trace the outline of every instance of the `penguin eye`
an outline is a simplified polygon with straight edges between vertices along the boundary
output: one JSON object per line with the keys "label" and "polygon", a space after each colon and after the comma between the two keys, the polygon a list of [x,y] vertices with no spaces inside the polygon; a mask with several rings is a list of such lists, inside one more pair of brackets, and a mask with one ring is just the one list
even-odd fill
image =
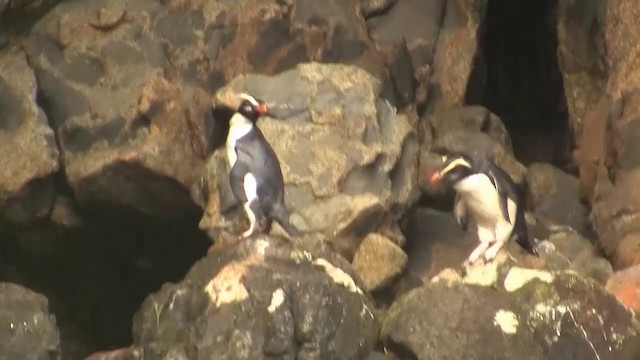
{"label": "penguin eye", "polygon": [[243,111],[248,114],[252,114],[254,111],[253,107],[251,105],[247,104],[246,104],[244,105],[243,106]]}

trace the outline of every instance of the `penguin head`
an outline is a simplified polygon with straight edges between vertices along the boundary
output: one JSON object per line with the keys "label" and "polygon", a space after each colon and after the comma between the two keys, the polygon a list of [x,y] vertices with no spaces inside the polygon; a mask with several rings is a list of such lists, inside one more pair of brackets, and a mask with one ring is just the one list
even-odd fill
{"label": "penguin head", "polygon": [[269,112],[266,104],[263,100],[256,99],[250,95],[243,93],[239,95],[242,100],[236,111],[254,123],[256,122],[259,116],[265,115]]}
{"label": "penguin head", "polygon": [[475,173],[472,158],[462,155],[447,156],[442,155],[443,164],[439,171],[435,172],[430,179],[430,184],[436,184],[442,181],[451,185],[452,185],[465,178]]}

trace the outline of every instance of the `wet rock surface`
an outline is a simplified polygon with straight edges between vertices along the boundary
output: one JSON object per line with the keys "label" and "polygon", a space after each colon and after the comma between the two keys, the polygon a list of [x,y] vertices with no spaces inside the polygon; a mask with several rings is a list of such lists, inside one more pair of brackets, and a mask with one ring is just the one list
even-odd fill
{"label": "wet rock surface", "polygon": [[42,295],[16,284],[2,282],[0,286],[0,356],[7,359],[44,360],[52,360],[65,359],[61,356],[60,337],[56,322],[55,316],[50,313],[47,299]]}
{"label": "wet rock surface", "polygon": [[312,254],[294,249],[282,239],[271,237],[260,237],[238,243],[217,256],[212,254],[196,263],[182,282],[165,286],[146,300],[135,317],[133,326],[134,350],[143,360],[167,357],[232,359],[239,358],[261,359],[265,358],[358,359],[369,353],[375,342],[375,320],[370,302],[358,285],[348,264],[335,253]]}

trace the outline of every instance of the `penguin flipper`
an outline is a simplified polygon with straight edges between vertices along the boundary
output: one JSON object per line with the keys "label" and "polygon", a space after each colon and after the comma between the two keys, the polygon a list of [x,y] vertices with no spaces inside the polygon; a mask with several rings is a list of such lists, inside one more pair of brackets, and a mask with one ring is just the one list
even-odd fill
{"label": "penguin flipper", "polygon": [[248,201],[244,186],[244,177],[249,171],[248,167],[242,163],[236,162],[233,166],[230,172],[229,179],[230,186],[233,194],[240,203],[244,204]]}
{"label": "penguin flipper", "polygon": [[538,256],[539,254],[536,246],[534,242],[529,238],[527,233],[525,232],[517,232],[519,233],[514,232],[512,236],[517,244],[529,253]]}
{"label": "penguin flipper", "polygon": [[511,218],[509,214],[508,203],[508,196],[507,192],[498,185],[498,182],[493,172],[489,170],[489,178],[496,191],[498,195],[498,202],[503,216],[506,221],[512,224]]}
{"label": "penguin flipper", "polygon": [[536,244],[528,235],[527,227],[526,222],[523,211],[518,211],[516,218],[516,224],[514,228],[510,239],[514,239],[517,244],[524,249],[529,253],[533,255],[539,256]]}
{"label": "penguin flipper", "polygon": [[454,201],[454,215],[456,220],[458,224],[462,229],[462,230],[466,232],[468,227],[468,218],[467,209],[466,205],[459,194],[457,192]]}

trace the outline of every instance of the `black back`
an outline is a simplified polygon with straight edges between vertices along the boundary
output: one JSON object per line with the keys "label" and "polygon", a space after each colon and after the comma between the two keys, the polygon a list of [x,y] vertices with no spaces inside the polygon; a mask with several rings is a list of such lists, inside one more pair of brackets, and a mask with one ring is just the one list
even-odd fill
{"label": "black back", "polygon": [[[274,205],[280,205],[284,204],[284,184],[283,177],[279,161],[274,151],[258,127],[255,127],[236,142],[237,161],[232,172],[239,170],[253,174],[257,182],[257,191],[262,209],[268,217],[272,211]],[[240,200],[246,202],[246,198]]]}

